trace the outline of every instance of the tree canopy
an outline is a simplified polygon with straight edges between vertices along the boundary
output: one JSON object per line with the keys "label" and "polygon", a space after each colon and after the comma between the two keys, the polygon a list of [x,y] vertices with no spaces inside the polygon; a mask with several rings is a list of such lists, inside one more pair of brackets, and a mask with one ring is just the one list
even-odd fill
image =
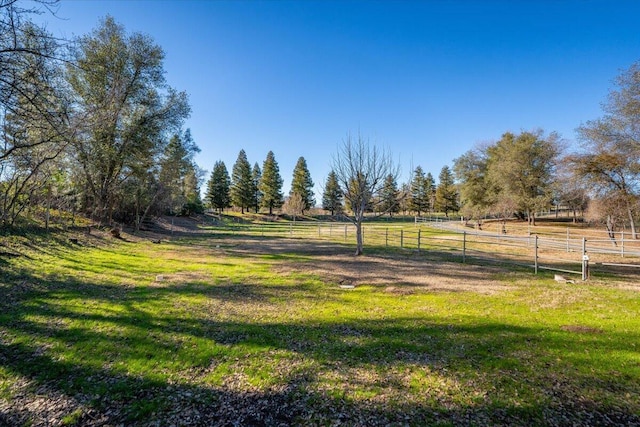
{"label": "tree canopy", "polygon": [[254,194],[252,170],[245,151],[241,149],[232,169],[231,184],[230,193],[232,206],[233,205],[241,208],[241,212],[243,213],[253,205]]}
{"label": "tree canopy", "polygon": [[205,199],[208,204],[212,209],[217,209],[221,214],[225,208],[230,207],[231,203],[230,192],[231,181],[225,164],[221,161],[217,161],[214,166],[210,179],[207,184],[207,189]]}
{"label": "tree canopy", "polygon": [[332,217],[343,210],[343,194],[338,181],[336,173],[332,170],[328,175],[324,186],[322,204],[323,209],[330,211]]}
{"label": "tree canopy", "polygon": [[297,162],[293,171],[293,176],[291,186],[290,196],[294,194],[299,194],[303,202],[303,206],[302,213],[315,205],[315,199],[313,189],[314,185],[304,157],[299,157]]}
{"label": "tree canopy", "polygon": [[283,180],[280,175],[278,164],[272,151],[269,151],[263,164],[262,175],[259,185],[259,189],[262,194],[262,206],[269,209],[269,214],[273,215],[273,209],[281,207],[284,201],[282,191]]}
{"label": "tree canopy", "polygon": [[130,34],[111,17],[107,17],[91,34],[79,38],[74,53],[75,64],[67,67],[68,78],[73,97],[73,113],[82,119],[77,122],[83,124],[74,135],[73,144],[75,157],[80,165],[87,192],[86,199],[95,219],[110,223],[119,190],[134,170],[150,168],[162,151],[163,143],[171,133],[178,131],[190,112],[186,94],[177,92],[166,84],[163,66],[164,52],[149,37],[138,33]]}

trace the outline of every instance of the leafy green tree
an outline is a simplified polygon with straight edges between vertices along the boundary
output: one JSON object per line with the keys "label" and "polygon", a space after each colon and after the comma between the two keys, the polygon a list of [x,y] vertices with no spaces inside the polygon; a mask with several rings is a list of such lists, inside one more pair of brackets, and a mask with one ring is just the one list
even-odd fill
{"label": "leafy green tree", "polygon": [[414,171],[413,177],[410,184],[410,201],[409,205],[412,210],[416,212],[418,217],[423,212],[427,212],[430,208],[431,205],[430,200],[431,195],[429,182],[427,180],[424,172],[421,166],[417,166]]}
{"label": "leafy green tree", "polygon": [[211,208],[216,209],[221,213],[223,212],[225,208],[230,207],[231,203],[230,192],[231,181],[225,164],[221,161],[217,161],[214,165],[211,177],[207,184],[207,190],[205,199]]}
{"label": "leafy green tree", "polygon": [[315,200],[313,188],[314,185],[304,157],[300,157],[295,165],[291,187],[290,196],[294,194],[299,194],[303,201],[304,207],[302,211],[303,215],[305,210],[312,208],[315,204]]}
{"label": "leafy green tree", "polygon": [[336,173],[332,170],[328,176],[324,187],[322,203],[323,209],[331,212],[331,216],[342,211],[343,207],[343,194],[337,179]]}
{"label": "leafy green tree", "polygon": [[453,212],[458,211],[458,194],[453,175],[449,167],[444,165],[439,175],[439,182],[436,189],[435,202],[435,209],[439,211],[444,212],[446,217],[448,217],[449,212]]}
{"label": "leafy green tree", "polygon": [[163,66],[164,52],[148,36],[136,33],[130,35],[110,17],[107,17],[95,31],[77,40],[73,64],[67,67],[67,78],[74,97],[76,121],[83,126],[77,131],[73,143],[76,159],[80,163],[92,215],[103,222],[110,222],[116,203],[122,195],[123,184],[132,176],[131,171],[147,166],[149,161],[160,154],[168,135],[178,130],[191,111],[185,93],[176,92],[166,84]]}
{"label": "leafy green tree", "polygon": [[497,143],[487,148],[488,171],[487,176],[489,184],[494,190],[496,195],[494,205],[503,206],[507,203],[515,205],[517,211],[523,213],[531,224],[535,226],[535,212],[549,206],[552,196],[556,167],[561,149],[558,135],[553,133],[546,137],[541,130],[534,132],[523,132],[518,135],[506,132]]}
{"label": "leafy green tree", "polygon": [[281,207],[284,201],[282,191],[283,180],[282,179],[279,172],[279,168],[272,151],[269,151],[263,164],[262,175],[259,185],[259,189],[262,194],[262,206],[269,209],[269,215],[273,215],[273,209]]}
{"label": "leafy green tree", "polygon": [[231,185],[230,192],[232,205],[241,208],[241,212],[244,214],[246,207],[247,211],[252,205],[254,196],[253,181],[251,167],[244,150],[241,150],[235,163],[232,169]]}
{"label": "leafy green tree", "polygon": [[381,200],[380,203],[380,209],[384,212],[388,212],[390,217],[392,217],[394,213],[400,212],[400,192],[398,189],[396,178],[393,174],[389,174],[385,179],[380,195]]}
{"label": "leafy green tree", "polygon": [[453,172],[458,184],[461,206],[460,211],[466,220],[471,219],[476,221],[479,228],[481,225],[481,219],[489,213],[492,202],[492,191],[487,180],[487,160],[485,154],[480,150],[471,150],[454,160]]}

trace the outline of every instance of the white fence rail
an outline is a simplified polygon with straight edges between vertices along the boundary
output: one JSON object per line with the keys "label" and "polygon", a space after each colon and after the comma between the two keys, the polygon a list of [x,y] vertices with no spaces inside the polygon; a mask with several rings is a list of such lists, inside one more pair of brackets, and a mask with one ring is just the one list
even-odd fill
{"label": "white fence rail", "polygon": [[[513,264],[533,269],[536,274],[540,269],[579,275],[585,281],[594,268],[599,272],[631,274],[640,273],[640,240],[630,239],[630,234],[618,237],[614,244],[610,239],[580,237],[576,231],[561,233],[551,233],[541,229],[530,235],[515,235],[476,230],[465,230],[460,228],[458,220],[442,221],[439,217],[437,221],[417,221],[413,224],[401,225],[395,224],[387,226],[379,223],[363,224],[363,239],[366,247],[412,250],[460,259],[463,263],[472,258],[483,261]],[[217,231],[238,234],[249,234],[255,236],[327,240],[351,244],[355,239],[356,228],[352,223],[329,222],[311,222],[235,224],[230,226],[216,227]]]}

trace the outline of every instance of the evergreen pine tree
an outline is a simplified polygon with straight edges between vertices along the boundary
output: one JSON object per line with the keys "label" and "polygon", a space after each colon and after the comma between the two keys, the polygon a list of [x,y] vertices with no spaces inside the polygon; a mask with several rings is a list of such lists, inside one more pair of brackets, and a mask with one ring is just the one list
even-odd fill
{"label": "evergreen pine tree", "polygon": [[258,213],[262,196],[262,194],[259,189],[259,184],[262,176],[262,172],[257,162],[253,165],[252,174],[252,191],[253,195],[252,200],[252,205],[255,209],[255,213]]}
{"label": "evergreen pine tree", "polygon": [[328,176],[324,187],[322,203],[323,209],[330,211],[332,216],[336,213],[341,212],[343,205],[343,194],[335,173],[332,169]]}
{"label": "evergreen pine tree", "polygon": [[429,208],[429,198],[426,178],[423,170],[421,166],[417,166],[414,172],[414,176],[410,184],[411,199],[410,204],[411,209],[416,212],[419,217],[422,212],[427,212]]}
{"label": "evergreen pine tree", "polygon": [[217,209],[220,213],[224,211],[224,209],[230,206],[230,178],[225,164],[221,161],[217,161],[214,165],[213,171],[210,179],[207,185],[207,190],[205,198],[207,202],[212,209]]}
{"label": "evergreen pine tree", "polygon": [[241,150],[235,163],[232,172],[230,193],[231,197],[231,201],[234,206],[240,207],[242,213],[251,206],[254,194],[253,191],[253,183],[251,171],[251,166],[247,158],[245,151]]}
{"label": "evergreen pine tree", "polygon": [[399,212],[400,208],[399,199],[400,194],[395,177],[391,173],[386,177],[380,196],[381,199],[380,204],[380,212],[388,212],[391,217],[395,213]]}
{"label": "evergreen pine tree", "polygon": [[269,151],[263,165],[262,176],[258,187],[262,195],[261,205],[264,207],[269,209],[269,215],[273,215],[273,209],[281,207],[283,203],[283,198],[282,189],[283,181],[279,172],[279,168],[272,151]]}
{"label": "evergreen pine tree", "polygon": [[435,205],[436,187],[435,180],[432,174],[428,172],[425,177],[425,181],[424,186],[425,186],[426,202],[426,211],[430,212],[433,211]]}
{"label": "evergreen pine tree", "polygon": [[439,211],[443,211],[448,218],[448,212],[454,212],[458,210],[458,195],[452,172],[448,166],[444,166],[440,172],[438,185],[436,189],[435,208]]}
{"label": "evergreen pine tree", "polygon": [[309,172],[306,161],[304,157],[300,157],[297,162],[293,172],[293,177],[291,187],[290,196],[294,194],[299,194],[302,199],[304,207],[302,213],[315,205],[315,199],[313,189],[313,185],[314,185]]}
{"label": "evergreen pine tree", "polygon": [[[189,128],[183,135],[177,134],[173,135],[164,149],[163,154],[160,160],[159,179],[162,189],[158,196],[159,203],[168,214],[183,214],[187,211],[192,212],[203,210],[199,198],[199,169],[195,164],[193,157],[200,150],[193,140]],[[187,208],[188,203],[191,207]]]}

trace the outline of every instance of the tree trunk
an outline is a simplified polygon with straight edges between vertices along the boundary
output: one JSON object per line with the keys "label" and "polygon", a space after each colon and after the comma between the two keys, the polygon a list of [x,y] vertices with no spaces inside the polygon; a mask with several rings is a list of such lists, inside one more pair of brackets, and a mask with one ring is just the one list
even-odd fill
{"label": "tree trunk", "polygon": [[363,254],[363,245],[362,228],[362,224],[361,220],[358,220],[355,225],[356,225],[356,239],[357,245],[355,255],[359,256]]}
{"label": "tree trunk", "polygon": [[606,223],[606,227],[609,237],[612,242],[613,246],[617,246],[617,243],[615,239],[615,224],[613,219],[611,215],[608,215],[607,218]]}
{"label": "tree trunk", "polygon": [[634,221],[632,209],[629,205],[627,209],[630,223],[630,225],[632,236],[633,239],[637,239],[637,236]]}

